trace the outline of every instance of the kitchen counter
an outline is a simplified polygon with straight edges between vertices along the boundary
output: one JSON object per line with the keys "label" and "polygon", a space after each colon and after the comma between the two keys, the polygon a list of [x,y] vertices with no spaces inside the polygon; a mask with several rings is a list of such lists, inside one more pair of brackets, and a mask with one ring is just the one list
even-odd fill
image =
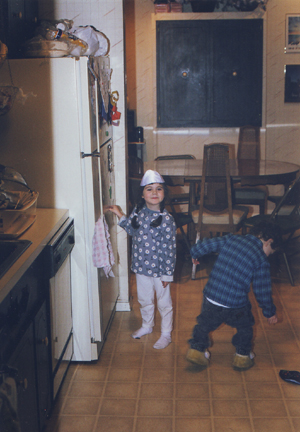
{"label": "kitchen counter", "polygon": [[6,273],[0,280],[0,302],[2,302],[7,295],[42,251],[45,246],[61,226],[62,226],[69,216],[69,211],[64,209],[54,209],[38,208],[36,220],[32,226],[21,236],[18,239],[30,240],[32,243],[19,258],[9,269]]}

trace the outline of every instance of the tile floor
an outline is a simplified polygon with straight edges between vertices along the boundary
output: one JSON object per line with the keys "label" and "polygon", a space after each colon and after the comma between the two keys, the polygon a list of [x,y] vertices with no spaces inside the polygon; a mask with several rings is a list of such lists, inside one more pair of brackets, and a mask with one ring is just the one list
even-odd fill
{"label": "tile floor", "polygon": [[231,344],[233,329],[224,326],[213,333],[213,341],[211,363],[207,370],[201,371],[189,364],[185,359],[189,338],[201,306],[202,293],[212,262],[211,258],[205,259],[202,268],[197,271],[197,281],[190,280],[191,261],[177,259],[176,281],[171,285],[174,305],[174,328],[171,345],[164,350],[156,350],[151,347],[159,336],[159,316],[153,333],[138,340],[133,340],[130,335],[141,323],[135,288],[134,277],[131,282],[132,311],[116,313],[99,361],[92,364],[72,364],[47,428],[47,432],[243,432],[300,432],[300,386],[286,383],[277,375],[280,369],[300,370],[300,268],[298,255],[293,258],[293,269],[297,285],[292,287],[287,279],[285,267],[281,265],[279,274],[276,259],[272,265],[274,296],[280,322],[274,326],[269,326],[251,295],[256,322],[255,328],[254,351],[256,355],[254,367],[246,372],[236,372],[231,367],[234,350]]}

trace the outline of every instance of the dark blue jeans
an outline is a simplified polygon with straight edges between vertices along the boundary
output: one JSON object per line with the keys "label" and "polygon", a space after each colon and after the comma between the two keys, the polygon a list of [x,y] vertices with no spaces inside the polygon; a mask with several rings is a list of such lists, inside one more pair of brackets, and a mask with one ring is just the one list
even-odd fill
{"label": "dark blue jeans", "polygon": [[235,347],[238,354],[245,355],[249,355],[252,347],[253,330],[253,326],[255,322],[251,309],[251,303],[249,302],[245,307],[239,308],[226,308],[212,304],[204,296],[201,313],[197,318],[197,324],[194,328],[192,337],[189,341],[191,348],[201,351],[205,351],[210,346],[209,333],[215,330],[223,323],[237,329],[237,333],[232,337],[232,343]]}

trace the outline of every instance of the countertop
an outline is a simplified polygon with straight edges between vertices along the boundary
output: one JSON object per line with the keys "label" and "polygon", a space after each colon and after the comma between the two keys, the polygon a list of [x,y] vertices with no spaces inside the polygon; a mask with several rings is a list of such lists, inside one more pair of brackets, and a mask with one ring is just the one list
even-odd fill
{"label": "countertop", "polygon": [[35,221],[31,227],[21,236],[17,239],[23,239],[30,240],[32,243],[19,258],[10,268],[4,276],[0,280],[0,303],[4,299],[41,252],[45,246],[50,240],[61,226],[62,226],[69,216],[69,211],[65,209],[55,209],[37,208],[37,216]]}

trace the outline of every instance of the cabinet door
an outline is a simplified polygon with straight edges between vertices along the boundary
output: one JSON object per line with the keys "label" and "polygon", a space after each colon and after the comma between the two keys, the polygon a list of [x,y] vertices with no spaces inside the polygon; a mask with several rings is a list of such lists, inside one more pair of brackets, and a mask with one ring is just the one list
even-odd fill
{"label": "cabinet door", "polygon": [[22,432],[38,432],[39,428],[37,412],[37,399],[36,386],[35,367],[34,344],[33,324],[31,324],[18,344],[12,356],[8,362],[8,365],[17,369],[18,373],[16,379],[17,383],[18,401],[18,413]]}
{"label": "cabinet door", "polygon": [[34,320],[35,336],[36,360],[37,383],[38,389],[38,402],[39,412],[40,430],[43,430],[47,416],[51,408],[51,363],[50,338],[47,303],[45,301],[41,307]]}
{"label": "cabinet door", "polygon": [[211,69],[212,83],[212,101],[211,124],[217,126],[242,126],[248,124],[261,127],[262,99],[262,20],[252,20],[214,20],[211,29],[211,35],[213,42],[213,55]]}
{"label": "cabinet door", "polygon": [[201,21],[201,26],[195,21],[157,21],[157,121],[158,127],[182,127],[195,126],[208,122],[210,93],[210,88],[208,79],[209,75],[209,68],[211,53],[211,41],[209,37],[209,21]]}
{"label": "cabinet door", "polygon": [[241,20],[232,20],[157,21],[157,127],[237,127],[247,124],[261,126],[262,98],[262,55],[263,19],[253,19]]}

